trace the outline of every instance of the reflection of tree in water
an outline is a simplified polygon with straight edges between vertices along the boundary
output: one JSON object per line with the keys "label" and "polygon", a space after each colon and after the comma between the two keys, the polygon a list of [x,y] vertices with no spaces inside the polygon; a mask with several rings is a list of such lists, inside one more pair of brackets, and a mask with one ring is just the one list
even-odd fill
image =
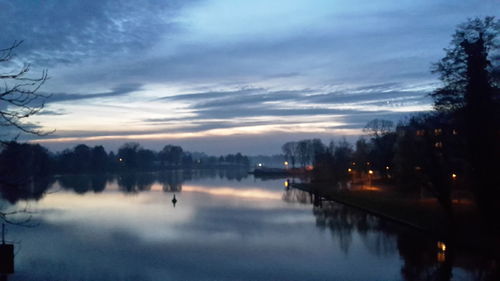
{"label": "reflection of tree in water", "polygon": [[2,198],[10,203],[14,204],[20,200],[35,200],[37,201],[43,197],[49,187],[54,183],[54,179],[51,177],[44,177],[40,178],[30,178],[13,182],[0,182],[0,194]]}
{"label": "reflection of tree in water", "polygon": [[134,193],[143,191],[147,191],[151,189],[151,187],[155,181],[155,175],[151,173],[125,173],[117,175],[117,183],[120,189],[121,190],[126,193]]}
{"label": "reflection of tree in water", "polygon": [[485,256],[483,252],[468,249],[464,250],[456,247],[451,244],[446,244],[446,251],[439,251],[435,241],[430,240],[418,239],[413,235],[407,233],[398,236],[398,247],[399,253],[404,262],[401,271],[401,273],[405,280],[412,281],[422,280],[439,281],[446,281],[456,279],[461,280],[454,275],[458,267],[465,272],[465,276],[462,280],[468,280],[487,281],[500,280],[500,272],[498,266],[499,262],[497,257],[491,257]]}
{"label": "reflection of tree in water", "polygon": [[158,181],[161,185],[162,183],[162,188],[164,192],[180,192],[182,189],[182,184],[186,177],[191,178],[192,175],[181,170],[169,170],[171,171],[166,171],[159,174],[158,177]]}
{"label": "reflection of tree in water", "polygon": [[381,220],[364,212],[358,211],[337,203],[329,201],[325,201],[320,205],[313,207],[313,213],[316,218],[316,224],[320,229],[329,230],[334,238],[338,240],[341,249],[347,254],[352,242],[352,237],[353,233],[357,232],[364,243],[368,250],[379,256],[395,252],[395,239],[391,232],[385,232],[381,231],[382,224]]}
{"label": "reflection of tree in water", "polygon": [[226,178],[229,180],[234,180],[238,181],[238,182],[247,177],[248,177],[248,171],[245,169],[222,169],[224,170],[219,170],[220,177],[222,178]]}
{"label": "reflection of tree in water", "polygon": [[317,228],[331,232],[333,239],[337,240],[343,253],[348,253],[353,240],[353,235],[357,233],[368,250],[378,256],[398,253],[403,262],[401,270],[403,280],[413,281],[422,280],[447,281],[457,277],[452,275],[458,267],[466,273],[466,280],[500,280],[500,274],[498,266],[499,262],[496,257],[485,257],[483,252],[473,253],[469,250],[460,252],[452,243],[446,243],[446,250],[439,250],[436,244],[438,242],[411,228],[402,226],[374,216],[362,211],[335,202],[323,200],[311,193],[295,189],[286,189],[283,195],[283,200],[287,202],[296,202],[308,204],[313,204],[313,213],[316,219]]}
{"label": "reflection of tree in water", "polygon": [[297,189],[291,188],[287,188],[283,194],[282,199],[286,202],[291,203],[312,204],[313,202],[313,194]]}
{"label": "reflection of tree in water", "polygon": [[58,181],[61,187],[67,190],[71,190],[79,194],[83,194],[89,192],[94,192],[98,193],[103,191],[106,187],[106,183],[110,180],[109,176],[105,174],[95,174],[89,175],[83,174],[74,175],[64,176],[59,177]]}

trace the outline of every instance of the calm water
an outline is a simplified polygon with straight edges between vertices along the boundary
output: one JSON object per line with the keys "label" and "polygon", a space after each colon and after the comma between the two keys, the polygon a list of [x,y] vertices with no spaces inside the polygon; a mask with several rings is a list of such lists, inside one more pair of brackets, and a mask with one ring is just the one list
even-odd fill
{"label": "calm water", "polygon": [[[7,240],[15,244],[16,273],[8,276],[8,280],[478,280],[491,278],[492,261],[473,255],[438,251],[435,241],[423,238],[412,230],[386,222],[361,212],[313,196],[299,190],[285,188],[283,180],[262,180],[236,172],[199,171],[195,173],[173,172],[158,174],[132,174],[109,176],[82,176],[64,177],[25,187],[23,192],[13,193],[3,190],[4,199],[0,205],[3,211],[27,208],[34,214],[29,227],[8,225]],[[27,218],[27,213],[13,218],[18,221]],[[174,193],[177,201],[175,208],[172,202]]]}

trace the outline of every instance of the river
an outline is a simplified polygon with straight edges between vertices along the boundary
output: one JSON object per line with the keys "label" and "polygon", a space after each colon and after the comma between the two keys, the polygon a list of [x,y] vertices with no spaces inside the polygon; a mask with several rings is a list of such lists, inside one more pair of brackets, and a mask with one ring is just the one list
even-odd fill
{"label": "river", "polygon": [[482,256],[438,247],[436,241],[411,228],[388,222],[362,212],[286,186],[285,179],[258,179],[244,172],[214,171],[178,171],[114,175],[66,176],[26,186],[19,192],[2,190],[2,212],[21,211],[8,218],[15,224],[7,224],[6,240],[15,246],[15,273],[3,277],[10,280],[302,280],[494,280],[498,273],[496,262]]}

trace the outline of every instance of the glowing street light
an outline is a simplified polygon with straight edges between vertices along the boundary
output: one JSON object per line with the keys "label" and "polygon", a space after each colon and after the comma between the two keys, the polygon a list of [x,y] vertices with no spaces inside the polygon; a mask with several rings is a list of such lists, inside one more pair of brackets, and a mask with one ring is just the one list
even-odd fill
{"label": "glowing street light", "polygon": [[284,164],[286,168],[288,168],[289,162],[288,161],[284,161]]}
{"label": "glowing street light", "polygon": [[457,175],[454,173],[452,173],[451,176],[452,179],[455,180],[457,179]]}
{"label": "glowing street light", "polygon": [[264,165],[262,163],[258,163],[258,167],[262,167]]}
{"label": "glowing street light", "polygon": [[438,250],[442,251],[442,252],[446,251],[446,244],[444,242],[440,241],[438,241],[437,244]]}
{"label": "glowing street light", "polygon": [[437,261],[441,263],[445,262],[446,260],[446,256],[445,251],[446,253],[446,244],[444,242],[440,241],[438,241],[437,244],[438,251],[437,254]]}

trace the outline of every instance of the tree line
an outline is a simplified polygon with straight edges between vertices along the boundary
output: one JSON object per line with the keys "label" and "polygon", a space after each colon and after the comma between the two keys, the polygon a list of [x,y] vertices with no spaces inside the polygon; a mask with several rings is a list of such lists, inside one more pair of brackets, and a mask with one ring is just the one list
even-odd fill
{"label": "tree line", "polygon": [[29,177],[41,177],[51,174],[68,174],[122,171],[148,171],[170,169],[180,169],[223,167],[234,167],[247,168],[250,164],[249,158],[241,153],[222,155],[218,157],[184,151],[181,146],[167,145],[159,152],[144,148],[137,143],[126,143],[121,146],[116,153],[112,151],[107,152],[103,146],[99,145],[92,147],[82,144],[58,153],[51,152],[39,144],[11,142],[3,142],[0,146],[0,172],[3,182],[14,182],[18,179]]}

